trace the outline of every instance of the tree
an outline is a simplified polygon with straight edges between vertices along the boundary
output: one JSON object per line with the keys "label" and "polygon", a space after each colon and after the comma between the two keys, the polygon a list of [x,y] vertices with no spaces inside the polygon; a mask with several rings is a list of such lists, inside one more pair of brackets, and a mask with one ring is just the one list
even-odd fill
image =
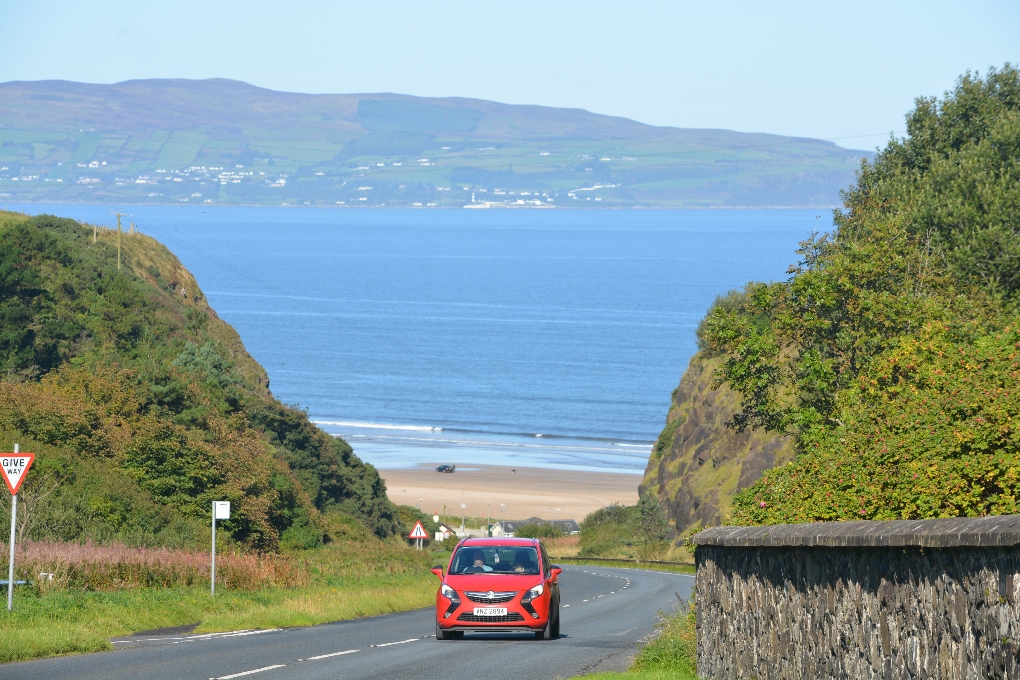
{"label": "tree", "polygon": [[793,435],[800,454],[795,462],[772,471],[734,499],[735,521],[762,523],[826,519],[952,516],[1012,512],[1020,491],[1020,447],[1007,423],[1020,414],[1020,404],[1010,398],[1016,377],[1014,337],[1020,300],[1020,71],[1008,64],[984,77],[966,73],[944,99],[920,98],[907,118],[908,137],[891,141],[872,163],[863,162],[856,185],[843,194],[844,209],[834,212],[835,231],[806,239],[786,282],[751,284],[728,304],[716,304],[698,332],[702,346],[727,358],[715,377],[741,394],[741,409],[730,424],[735,428],[758,427]]}
{"label": "tree", "polygon": [[660,543],[666,540],[669,534],[669,526],[666,512],[658,498],[654,493],[646,491],[640,496],[637,508],[638,529],[645,543]]}

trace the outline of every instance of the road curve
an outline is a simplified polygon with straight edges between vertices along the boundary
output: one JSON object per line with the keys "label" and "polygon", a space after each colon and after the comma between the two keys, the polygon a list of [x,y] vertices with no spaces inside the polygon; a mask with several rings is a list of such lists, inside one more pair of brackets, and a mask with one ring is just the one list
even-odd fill
{"label": "road curve", "polygon": [[551,641],[535,641],[532,635],[469,634],[460,640],[436,641],[433,609],[427,609],[303,628],[268,631],[241,631],[209,635],[152,636],[114,639],[115,651],[0,665],[0,677],[21,680],[50,680],[54,678],[98,679],[121,678],[133,680],[201,679],[290,680],[377,678],[463,679],[468,680],[496,676],[518,680],[569,677],[589,672],[626,669],[638,643],[654,633],[658,610],[672,610],[677,596],[688,599],[694,577],[687,575],[631,569],[576,566],[565,566],[561,578],[561,638]]}

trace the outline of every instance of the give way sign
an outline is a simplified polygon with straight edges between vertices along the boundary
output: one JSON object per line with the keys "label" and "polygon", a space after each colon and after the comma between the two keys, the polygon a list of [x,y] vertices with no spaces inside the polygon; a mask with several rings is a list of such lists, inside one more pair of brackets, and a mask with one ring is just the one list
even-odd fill
{"label": "give way sign", "polygon": [[34,461],[35,455],[31,453],[2,453],[0,456],[0,468],[5,482],[12,495],[16,495],[29,469]]}
{"label": "give way sign", "polygon": [[427,539],[429,535],[423,526],[420,521],[417,521],[414,527],[410,533],[408,538],[415,539]]}

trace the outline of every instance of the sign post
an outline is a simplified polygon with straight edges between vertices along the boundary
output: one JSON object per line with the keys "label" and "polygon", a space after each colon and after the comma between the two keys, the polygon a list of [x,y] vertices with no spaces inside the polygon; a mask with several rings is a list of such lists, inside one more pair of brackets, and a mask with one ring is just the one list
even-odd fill
{"label": "sign post", "polygon": [[12,495],[11,512],[11,524],[9,548],[8,591],[7,604],[8,612],[13,610],[14,567],[16,528],[17,494],[26,476],[29,469],[34,461],[34,453],[20,454],[19,444],[14,444],[14,452],[0,454],[0,472],[3,476],[6,484]]}
{"label": "sign post", "polygon": [[428,533],[423,526],[420,521],[417,521],[414,527],[410,533],[408,538],[415,539],[416,543],[416,547],[418,551],[422,550],[422,539],[428,538]]}
{"label": "sign post", "polygon": [[216,549],[216,523],[217,519],[225,520],[230,518],[230,501],[213,501],[212,506],[212,536],[211,559],[211,595],[215,596],[216,565],[215,567]]}

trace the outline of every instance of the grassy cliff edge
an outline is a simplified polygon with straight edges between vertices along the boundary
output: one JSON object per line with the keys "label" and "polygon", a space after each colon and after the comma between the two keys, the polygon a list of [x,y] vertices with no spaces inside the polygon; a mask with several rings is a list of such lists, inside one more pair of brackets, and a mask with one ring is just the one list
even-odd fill
{"label": "grassy cliff edge", "polygon": [[106,542],[191,547],[205,540],[211,500],[232,500],[235,515],[223,525],[227,540],[247,549],[310,548],[341,537],[369,532],[383,538],[397,529],[396,512],[375,469],[359,460],[347,444],[314,427],[303,411],[282,404],[271,395],[266,371],[246,352],[237,332],[214,313],[194,278],[167,249],[149,236],[113,232],[54,217],[0,213],[0,448],[17,443],[38,457],[20,495],[19,530],[21,539]]}
{"label": "grassy cliff edge", "polygon": [[724,359],[701,351],[693,357],[673,394],[666,424],[650,456],[641,487],[641,492],[649,491],[656,494],[667,510],[669,521],[678,534],[695,528],[723,524],[730,515],[733,496],[759,479],[765,471],[795,458],[792,442],[787,438],[757,430],[737,432],[725,425],[740,408],[739,395],[725,385],[712,388],[713,373]]}

